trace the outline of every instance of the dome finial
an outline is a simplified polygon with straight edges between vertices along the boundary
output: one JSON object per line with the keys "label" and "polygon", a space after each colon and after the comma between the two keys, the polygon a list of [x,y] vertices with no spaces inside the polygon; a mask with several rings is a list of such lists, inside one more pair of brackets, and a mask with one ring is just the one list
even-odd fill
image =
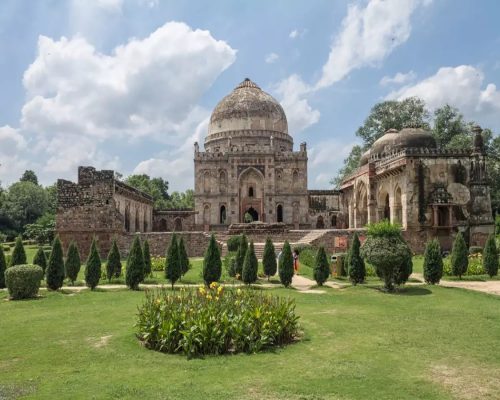
{"label": "dome finial", "polygon": [[260,87],[257,85],[247,77],[234,89],[249,88],[255,88],[260,90]]}

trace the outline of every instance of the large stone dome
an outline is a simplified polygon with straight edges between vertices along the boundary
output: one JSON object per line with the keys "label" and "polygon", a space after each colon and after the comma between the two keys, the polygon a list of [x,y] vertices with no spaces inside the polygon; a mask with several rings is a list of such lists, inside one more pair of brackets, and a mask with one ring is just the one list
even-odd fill
{"label": "large stone dome", "polygon": [[242,82],[228,95],[219,102],[212,113],[208,129],[208,134],[205,140],[205,147],[207,151],[222,151],[234,146],[244,149],[272,145],[282,150],[291,150],[293,146],[293,140],[288,134],[288,128],[286,116],[283,109],[277,100],[267,93],[261,90],[259,86],[247,78]]}
{"label": "large stone dome", "polygon": [[374,142],[370,149],[370,154],[372,155],[376,154],[380,155],[407,148],[436,148],[437,146],[436,141],[430,132],[421,128],[405,128],[399,131],[392,129],[388,130],[385,134]]}

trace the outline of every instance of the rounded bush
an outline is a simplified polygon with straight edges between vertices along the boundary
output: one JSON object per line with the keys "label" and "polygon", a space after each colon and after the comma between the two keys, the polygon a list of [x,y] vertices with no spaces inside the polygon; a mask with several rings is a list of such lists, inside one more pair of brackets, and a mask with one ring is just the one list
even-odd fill
{"label": "rounded bush", "polygon": [[238,236],[233,236],[228,239],[227,242],[227,250],[230,252],[235,252],[238,250],[240,243],[241,238],[240,235],[236,235]]}
{"label": "rounded bush", "polygon": [[39,291],[40,283],[43,277],[43,269],[37,265],[27,264],[19,265],[8,268],[5,272],[5,282],[11,298],[15,300],[31,298],[35,297]]}

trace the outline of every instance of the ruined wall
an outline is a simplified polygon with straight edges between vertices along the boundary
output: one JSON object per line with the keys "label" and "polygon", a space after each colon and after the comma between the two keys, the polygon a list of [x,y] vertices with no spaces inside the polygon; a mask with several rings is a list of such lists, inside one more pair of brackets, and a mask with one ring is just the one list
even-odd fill
{"label": "ruined wall", "polygon": [[193,210],[165,210],[154,212],[153,219],[153,232],[168,232],[195,231],[195,216],[196,212]]}

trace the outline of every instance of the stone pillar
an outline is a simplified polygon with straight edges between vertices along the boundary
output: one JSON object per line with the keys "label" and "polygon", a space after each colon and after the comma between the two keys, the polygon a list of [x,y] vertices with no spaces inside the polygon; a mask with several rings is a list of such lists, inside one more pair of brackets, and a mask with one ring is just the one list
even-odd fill
{"label": "stone pillar", "polygon": [[438,226],[438,209],[436,205],[433,205],[433,225],[434,227]]}
{"label": "stone pillar", "polygon": [[394,202],[394,198],[393,196],[389,196],[389,200],[390,216],[390,221],[393,225],[396,221],[396,209]]}
{"label": "stone pillar", "polygon": [[376,205],[374,200],[369,200],[367,212],[367,223],[369,224],[377,221],[377,210]]}
{"label": "stone pillar", "polygon": [[349,203],[348,208],[348,228],[352,229],[354,227],[353,220],[353,208],[351,204],[352,203]]}

